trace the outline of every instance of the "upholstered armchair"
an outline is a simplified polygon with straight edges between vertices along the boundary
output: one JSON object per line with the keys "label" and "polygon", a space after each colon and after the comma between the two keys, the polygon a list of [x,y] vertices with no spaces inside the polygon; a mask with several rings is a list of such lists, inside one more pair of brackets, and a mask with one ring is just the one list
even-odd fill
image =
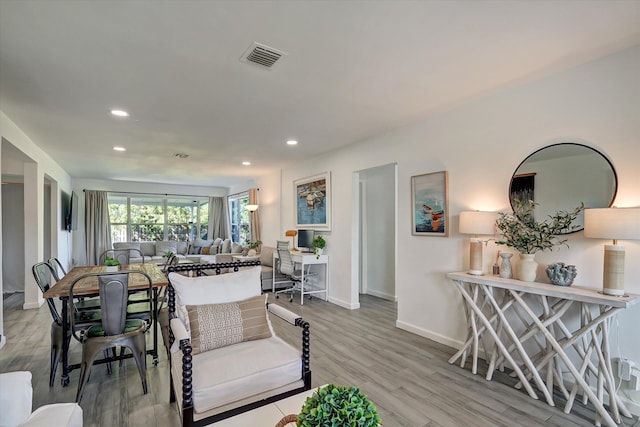
{"label": "upholstered armchair", "polygon": [[[267,295],[261,294],[259,262],[258,266],[215,276],[198,276],[200,264],[169,267],[169,303],[171,340],[172,346],[170,351],[172,402],[177,396],[177,405],[182,414],[182,426],[203,426],[267,404],[309,389],[311,385],[311,372],[309,366],[309,324],[290,311],[274,304],[266,304]],[[300,348],[293,347],[277,336],[270,325],[269,314],[276,315],[301,330],[302,341]],[[193,277],[184,276],[185,270],[190,270]]]}
{"label": "upholstered armchair", "polygon": [[0,374],[0,426],[7,427],[27,426],[32,427],[44,426],[79,427],[83,426],[83,412],[81,407],[75,403],[63,403],[44,405],[32,412],[32,403],[33,391],[31,381],[32,373],[25,370]]}

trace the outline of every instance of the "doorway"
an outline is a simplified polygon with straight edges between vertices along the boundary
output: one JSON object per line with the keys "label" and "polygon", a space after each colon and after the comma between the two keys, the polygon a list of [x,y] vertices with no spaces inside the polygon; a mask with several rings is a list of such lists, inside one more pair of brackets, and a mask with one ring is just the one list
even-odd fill
{"label": "doorway", "polygon": [[359,209],[358,233],[359,237],[358,249],[360,254],[358,261],[359,293],[366,294],[393,301],[397,301],[395,286],[396,244],[396,187],[396,164],[390,164],[358,171],[359,178],[358,187],[359,195],[358,199]]}

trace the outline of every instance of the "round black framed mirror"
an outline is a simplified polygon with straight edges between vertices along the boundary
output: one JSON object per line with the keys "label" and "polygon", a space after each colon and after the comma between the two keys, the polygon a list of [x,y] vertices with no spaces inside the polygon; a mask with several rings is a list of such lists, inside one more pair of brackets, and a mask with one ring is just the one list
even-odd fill
{"label": "round black framed mirror", "polygon": [[[513,199],[532,200],[536,203],[535,215],[538,220],[543,220],[557,211],[569,211],[584,203],[585,208],[602,208],[611,206],[617,192],[617,175],[611,162],[600,152],[586,145],[575,143],[558,143],[539,149],[527,157],[516,169],[511,179],[509,190],[509,198],[513,209]],[[579,227],[572,232],[583,230],[584,220],[582,212],[575,222]]]}

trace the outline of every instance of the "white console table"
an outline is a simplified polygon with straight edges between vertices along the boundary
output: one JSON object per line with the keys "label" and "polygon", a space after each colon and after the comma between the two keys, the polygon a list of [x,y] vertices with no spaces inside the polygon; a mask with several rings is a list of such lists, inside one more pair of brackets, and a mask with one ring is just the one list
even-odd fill
{"label": "white console table", "polygon": [[[462,368],[470,351],[472,356],[472,373],[477,373],[478,346],[482,343],[489,366],[486,377],[490,381],[494,371],[506,361],[514,370],[512,376],[520,378],[516,388],[524,387],[531,397],[538,399],[538,395],[531,385],[532,380],[550,405],[555,406],[552,394],[555,384],[567,400],[564,411],[569,414],[578,393],[582,394],[585,403],[590,399],[596,410],[595,425],[605,424],[612,427],[621,422],[620,415],[631,417],[630,413],[617,395],[609,348],[609,332],[615,315],[620,311],[640,302],[640,296],[631,294],[623,297],[606,296],[595,289],[577,286],[564,287],[534,282],[526,282],[494,276],[476,276],[461,272],[447,274],[462,295],[467,318],[468,334],[463,346],[448,362],[452,364],[459,360]],[[565,315],[572,306],[579,310],[579,319],[573,322],[568,321]],[[567,369],[575,383],[568,388],[563,381],[563,368]],[[603,405],[605,390],[609,396],[609,412]],[[571,347],[579,357],[572,359],[566,353]],[[595,391],[590,386],[589,379],[594,379]]]}
{"label": "white console table", "polygon": [[[293,262],[300,265],[301,275],[301,281],[303,284],[301,287],[301,297],[300,304],[304,305],[304,295],[323,294],[325,302],[329,296],[327,294],[329,286],[329,260],[328,255],[321,255],[317,256],[312,253],[304,253],[295,251],[291,251]],[[316,265],[325,266],[318,273],[318,281],[313,284],[304,284],[305,280],[305,276],[308,272],[309,268]],[[276,268],[278,257],[277,251],[273,251],[273,258],[272,290],[275,294],[275,286],[279,283],[287,283],[291,280],[276,281]]]}

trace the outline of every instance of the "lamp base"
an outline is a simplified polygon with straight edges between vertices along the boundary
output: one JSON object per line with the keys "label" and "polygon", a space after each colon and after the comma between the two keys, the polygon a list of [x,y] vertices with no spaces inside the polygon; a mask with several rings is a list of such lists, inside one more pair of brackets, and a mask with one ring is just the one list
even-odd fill
{"label": "lamp base", "polygon": [[470,241],[470,265],[469,274],[476,275],[483,275],[483,248],[482,243],[479,239],[473,238]]}
{"label": "lamp base", "polygon": [[625,294],[624,289],[624,269],[625,247],[618,245],[605,245],[604,256],[603,283],[603,293],[607,295],[618,296],[622,296]]}

